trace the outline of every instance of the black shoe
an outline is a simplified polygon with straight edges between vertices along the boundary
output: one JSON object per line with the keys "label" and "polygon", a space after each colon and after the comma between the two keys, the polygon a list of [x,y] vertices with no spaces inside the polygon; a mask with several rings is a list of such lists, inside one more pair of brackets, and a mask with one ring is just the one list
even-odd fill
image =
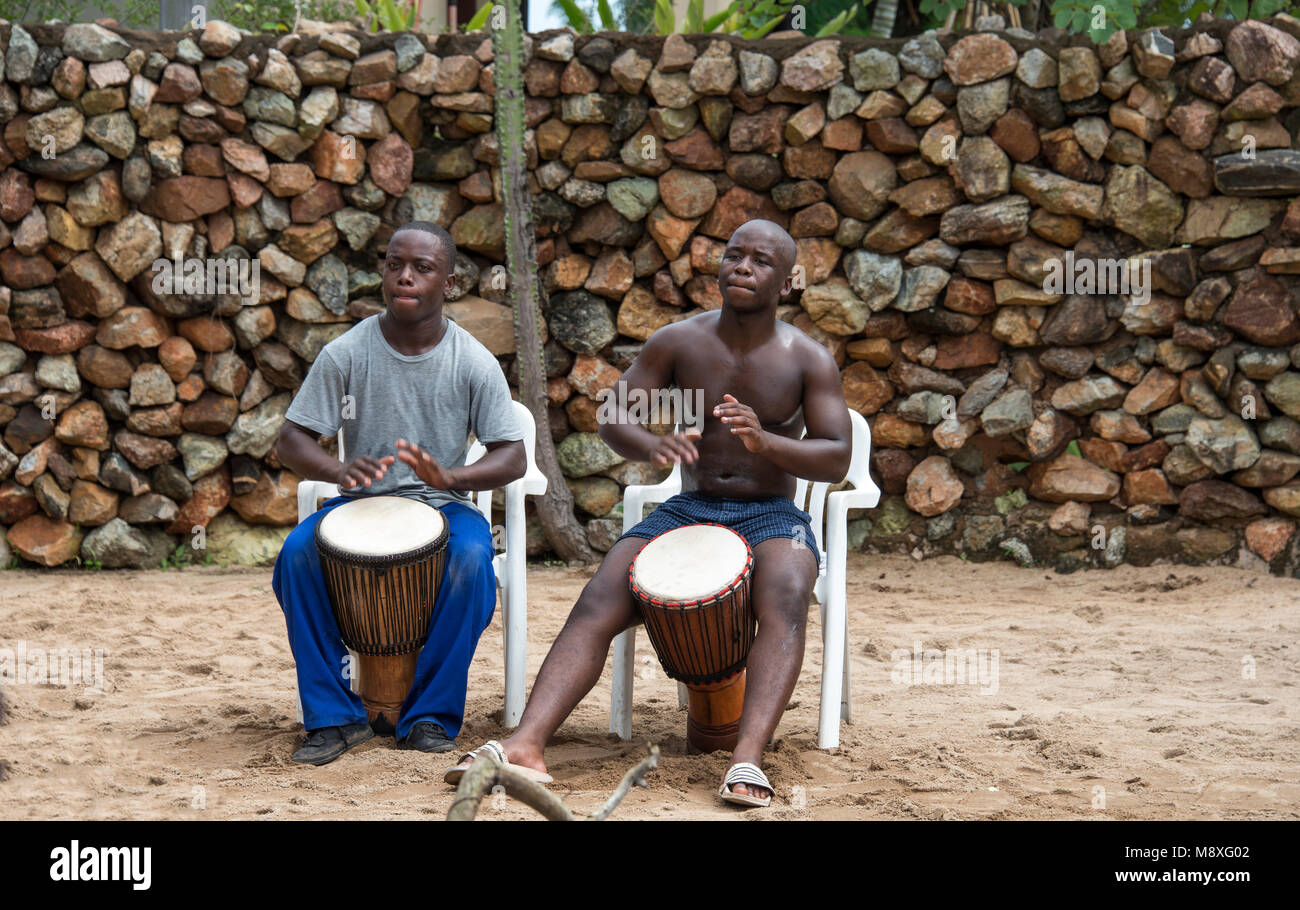
{"label": "black shoe", "polygon": [[404,749],[413,749],[428,753],[438,753],[451,751],[456,748],[455,741],[447,737],[445,730],[440,725],[430,722],[417,722],[406,738],[401,742],[400,747]]}
{"label": "black shoe", "polygon": [[294,753],[290,759],[295,762],[305,763],[319,766],[331,762],[353,747],[373,738],[375,734],[368,722],[350,725],[326,727],[309,732],[306,744]]}

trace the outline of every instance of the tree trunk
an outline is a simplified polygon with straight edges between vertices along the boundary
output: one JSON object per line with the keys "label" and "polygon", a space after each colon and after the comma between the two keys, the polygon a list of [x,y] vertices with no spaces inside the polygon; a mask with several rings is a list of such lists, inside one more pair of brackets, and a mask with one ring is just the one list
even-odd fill
{"label": "tree trunk", "polygon": [[505,220],[509,299],[513,308],[520,400],[530,411],[537,427],[535,456],[539,467],[548,479],[548,490],[537,502],[538,515],[548,540],[562,559],[569,563],[587,564],[598,560],[575,516],[572,496],[560,469],[551,435],[545,393],[545,377],[540,340],[541,285],[535,264],[537,256],[524,149],[523,27],[518,0],[507,0],[505,6],[505,28],[492,28],[496,90],[495,108]]}

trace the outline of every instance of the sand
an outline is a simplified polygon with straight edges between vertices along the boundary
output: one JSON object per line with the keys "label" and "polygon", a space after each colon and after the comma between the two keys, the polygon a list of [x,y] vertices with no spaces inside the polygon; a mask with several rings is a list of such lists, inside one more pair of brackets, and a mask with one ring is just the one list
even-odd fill
{"label": "sand", "polygon": [[[819,613],[813,608],[803,675],[763,764],[778,793],[772,809],[739,812],[715,796],[726,756],[686,754],[685,717],[644,633],[638,635],[634,739],[623,743],[608,732],[609,671],[556,736],[547,753],[555,791],[578,813],[596,808],[652,740],[662,748],[661,767],[615,811],[614,819],[1255,819],[1300,817],[1299,582],[1226,567],[1123,567],[1064,575],[998,563],[853,554],[848,593],[855,714],[834,751],[816,749],[821,656]],[[450,757],[402,751],[378,737],[324,767],[302,767],[288,761],[303,736],[295,718],[293,663],[267,569],[190,568],[182,572],[9,571],[0,574],[0,648],[101,648],[104,661],[104,692],[73,686],[4,683],[10,722],[0,728],[0,819],[442,818],[454,793],[440,779]],[[590,571],[536,565],[529,568],[528,668],[530,683]],[[997,649],[997,684],[899,684],[892,653],[920,641],[924,649]],[[459,741],[467,748],[502,734],[502,637],[498,613],[474,660],[466,722]],[[531,809],[502,797],[484,802],[481,818],[537,818]]]}

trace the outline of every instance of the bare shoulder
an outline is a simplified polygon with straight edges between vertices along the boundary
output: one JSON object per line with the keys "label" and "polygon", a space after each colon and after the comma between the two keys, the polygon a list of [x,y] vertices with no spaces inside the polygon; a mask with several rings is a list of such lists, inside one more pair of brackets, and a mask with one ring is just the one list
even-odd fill
{"label": "bare shoulder", "polygon": [[707,311],[668,324],[656,330],[646,342],[644,347],[666,352],[677,350],[710,333],[717,323],[717,311]]}
{"label": "bare shoulder", "polygon": [[838,374],[838,367],[833,356],[825,347],[799,328],[789,323],[778,321],[777,329],[782,342],[789,347],[805,370],[811,372],[819,372],[831,370]]}

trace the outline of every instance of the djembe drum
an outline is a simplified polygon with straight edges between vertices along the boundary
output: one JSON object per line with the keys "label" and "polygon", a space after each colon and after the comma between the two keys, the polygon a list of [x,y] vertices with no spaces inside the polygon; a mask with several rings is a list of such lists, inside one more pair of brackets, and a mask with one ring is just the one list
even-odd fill
{"label": "djembe drum", "polygon": [[690,747],[701,752],[735,749],[745,690],[745,663],[757,629],[750,598],[753,554],[745,539],[729,528],[714,524],[687,525],[661,534],[640,550],[628,570],[631,590],[641,612],[647,632],[667,676],[684,683],[688,691],[687,741]]}
{"label": "djembe drum", "polygon": [[335,508],[318,523],[315,536],[327,590],[343,642],[359,656],[352,668],[367,715],[376,732],[393,734],[401,706],[413,685],[419,651],[424,645],[446,559],[448,526],[438,509],[412,499],[393,496],[375,496],[358,499]]}

